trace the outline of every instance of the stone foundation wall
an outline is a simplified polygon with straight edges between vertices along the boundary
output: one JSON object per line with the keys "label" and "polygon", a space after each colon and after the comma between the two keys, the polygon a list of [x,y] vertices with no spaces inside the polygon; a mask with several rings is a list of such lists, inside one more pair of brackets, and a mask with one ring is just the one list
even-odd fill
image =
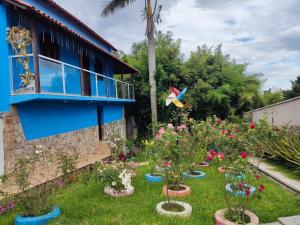
{"label": "stone foundation wall", "polygon": [[[83,129],[38,139],[30,141],[25,140],[24,134],[17,110],[15,106],[12,105],[11,112],[4,114],[3,123],[4,150],[5,168],[5,173],[8,174],[13,170],[16,160],[25,156],[29,154],[35,154],[38,145],[43,151],[48,151],[53,152],[57,151],[72,152],[76,152],[80,154],[86,154],[94,152],[96,147],[99,142],[99,137],[98,126]],[[106,137],[108,132],[112,129],[116,128],[121,130],[122,136],[123,134],[125,138],[125,122],[121,120],[102,126],[104,138]]]}

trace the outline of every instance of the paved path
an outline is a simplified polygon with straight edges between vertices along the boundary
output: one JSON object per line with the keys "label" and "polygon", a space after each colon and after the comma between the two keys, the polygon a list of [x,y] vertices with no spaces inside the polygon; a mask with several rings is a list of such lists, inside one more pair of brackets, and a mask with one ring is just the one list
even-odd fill
{"label": "paved path", "polygon": [[[300,194],[300,182],[294,179],[289,178],[284,174],[280,172],[274,170],[275,167],[272,166],[262,161],[263,162],[260,162],[258,169],[262,172],[269,176],[278,182],[292,190]],[[255,158],[251,159],[250,158],[249,162],[254,165],[257,166],[257,159]]]}

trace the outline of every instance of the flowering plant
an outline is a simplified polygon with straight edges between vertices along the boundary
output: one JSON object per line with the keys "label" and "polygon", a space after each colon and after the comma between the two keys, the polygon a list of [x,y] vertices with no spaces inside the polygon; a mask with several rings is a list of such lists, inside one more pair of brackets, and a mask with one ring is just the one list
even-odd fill
{"label": "flowering plant", "polygon": [[[235,222],[239,224],[245,224],[249,222],[249,218],[247,217],[246,212],[249,208],[254,199],[260,199],[265,188],[265,187],[260,181],[260,176],[257,169],[260,161],[263,155],[263,151],[256,152],[251,148],[247,148],[249,149],[240,152],[234,151],[236,156],[232,157],[230,166],[230,170],[227,170],[225,176],[225,200],[228,206],[228,210],[225,216],[228,220]],[[249,156],[252,156],[260,154],[258,161],[256,166],[251,165],[248,161]],[[255,124],[251,123],[249,126],[249,129],[255,129]]]}
{"label": "flowering plant", "polygon": [[116,128],[112,128],[107,134],[106,138],[106,142],[108,143],[112,150],[112,159],[116,161],[124,161],[126,160],[126,156],[124,150],[125,150],[125,146],[126,140],[122,135],[120,129]]}
{"label": "flowering plant", "polygon": [[119,192],[119,191],[132,189],[133,187],[131,183],[131,180],[132,174],[124,164],[122,163],[117,164],[117,163],[108,164],[102,163],[97,166],[95,172],[96,170],[96,179],[102,182],[107,186]]}

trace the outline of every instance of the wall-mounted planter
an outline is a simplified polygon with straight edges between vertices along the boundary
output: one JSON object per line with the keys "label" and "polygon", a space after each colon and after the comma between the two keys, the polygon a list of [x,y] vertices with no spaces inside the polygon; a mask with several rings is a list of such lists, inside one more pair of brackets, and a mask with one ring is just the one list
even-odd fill
{"label": "wall-mounted planter", "polygon": [[15,223],[15,225],[40,225],[47,224],[49,221],[54,219],[60,216],[61,212],[61,210],[57,207],[53,207],[52,211],[49,213],[45,215],[34,217],[28,217],[16,216]]}
{"label": "wall-mounted planter", "polygon": [[115,197],[124,197],[133,195],[134,191],[134,187],[132,186],[129,188],[125,190],[118,191],[111,187],[107,186],[104,188],[104,192],[109,195]]}
{"label": "wall-mounted planter", "polygon": [[[225,185],[225,189],[229,192],[235,195],[236,196],[244,196],[246,195],[245,191],[239,190],[233,190],[232,187],[233,184],[229,183]],[[254,194],[256,190],[256,189],[254,186],[250,186],[250,195]]]}
{"label": "wall-mounted planter", "polygon": [[185,197],[190,195],[191,194],[191,190],[189,186],[184,185],[180,185],[184,188],[181,190],[174,190],[168,189],[166,185],[163,188],[163,193],[165,196],[174,197],[172,198],[181,197]]}
{"label": "wall-mounted planter", "polygon": [[158,175],[145,174],[145,179],[150,182],[162,182],[163,181],[163,177]]}
{"label": "wall-mounted planter", "polygon": [[190,178],[200,179],[204,178],[206,174],[204,172],[200,171],[193,171],[194,174],[190,174],[189,172],[183,172],[183,176]]}
{"label": "wall-mounted planter", "polygon": [[225,173],[225,178],[228,178],[242,181],[243,180],[245,179],[245,174],[243,173],[238,174],[240,175],[229,174],[231,173]]}
{"label": "wall-mounted planter", "polygon": [[[237,224],[233,222],[228,220],[225,218],[225,214],[228,209],[223,209],[216,211],[215,216],[215,221],[216,225],[235,225]],[[247,210],[246,209],[245,214],[250,218],[250,222],[245,225],[257,225],[259,224],[259,220],[257,216],[253,213]]]}
{"label": "wall-mounted planter", "polygon": [[170,201],[170,203],[179,205],[180,206],[184,209],[183,210],[178,212],[171,211],[165,210],[163,206],[166,204],[168,204],[168,201],[164,201],[157,204],[156,209],[157,213],[164,216],[171,216],[186,217],[190,217],[192,213],[192,206],[190,204],[179,201]]}

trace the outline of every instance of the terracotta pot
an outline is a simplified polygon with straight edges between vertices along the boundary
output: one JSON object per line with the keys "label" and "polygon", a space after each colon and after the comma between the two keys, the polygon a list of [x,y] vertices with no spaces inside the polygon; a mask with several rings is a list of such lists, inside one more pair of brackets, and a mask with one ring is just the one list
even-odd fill
{"label": "terracotta pot", "polygon": [[[225,214],[228,209],[223,209],[216,211],[215,216],[215,221],[216,225],[235,225],[237,224],[233,222],[228,220],[225,218]],[[248,217],[249,215],[250,221],[250,223],[245,224],[247,225],[259,225],[259,220],[257,216],[253,213],[247,210],[245,212]]]}
{"label": "terracotta pot", "polygon": [[163,188],[163,193],[166,197],[168,195],[170,197],[185,197],[190,195],[191,194],[191,190],[189,186],[183,185],[182,186],[186,189],[177,191],[176,190],[172,190],[168,189],[166,185]]}
{"label": "terracotta pot", "polygon": [[230,167],[218,167],[218,170],[220,173],[224,173],[231,170],[232,169],[234,168]]}

